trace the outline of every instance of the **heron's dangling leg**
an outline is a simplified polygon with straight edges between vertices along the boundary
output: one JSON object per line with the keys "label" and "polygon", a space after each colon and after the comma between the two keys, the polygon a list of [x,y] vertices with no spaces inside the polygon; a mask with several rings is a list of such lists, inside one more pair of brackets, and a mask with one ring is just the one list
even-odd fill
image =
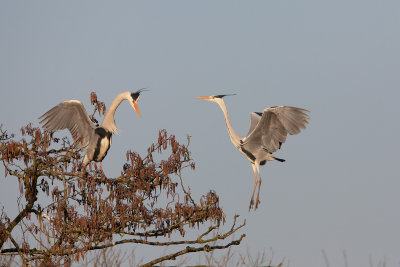
{"label": "heron's dangling leg", "polygon": [[259,176],[258,183],[258,191],[257,196],[255,209],[259,208],[258,207],[259,202],[260,204],[259,197],[260,189],[262,181],[261,178],[258,164],[256,167],[257,167],[257,171]]}
{"label": "heron's dangling leg", "polygon": [[252,166],[255,177],[255,183],[251,199],[250,203],[249,210],[253,207],[254,203],[254,195],[258,181],[257,177],[256,168],[256,167],[253,163]]}

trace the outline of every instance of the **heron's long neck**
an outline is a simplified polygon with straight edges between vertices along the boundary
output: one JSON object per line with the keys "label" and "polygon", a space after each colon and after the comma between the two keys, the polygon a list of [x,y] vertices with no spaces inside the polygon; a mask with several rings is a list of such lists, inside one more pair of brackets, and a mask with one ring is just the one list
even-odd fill
{"label": "heron's long neck", "polygon": [[121,93],[114,99],[105,115],[102,123],[101,126],[108,131],[112,133],[114,133],[118,132],[118,129],[116,123],[115,125],[114,115],[116,110],[122,101],[126,99],[126,92],[122,93]]}
{"label": "heron's long neck", "polygon": [[233,128],[230,122],[226,106],[223,100],[217,102],[222,110],[225,120],[229,135],[232,142],[236,148],[240,143],[240,138],[239,136]]}

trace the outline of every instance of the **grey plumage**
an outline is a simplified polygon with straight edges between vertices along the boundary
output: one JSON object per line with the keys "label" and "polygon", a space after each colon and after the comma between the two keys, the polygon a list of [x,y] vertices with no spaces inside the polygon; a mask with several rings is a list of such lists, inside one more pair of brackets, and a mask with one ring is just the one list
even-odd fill
{"label": "grey plumage", "polygon": [[64,101],[51,109],[39,118],[43,128],[49,131],[55,131],[64,129],[68,129],[73,137],[75,143],[77,147],[86,152],[82,165],[85,168],[88,163],[93,160],[101,163],[106,155],[111,144],[111,140],[112,134],[118,131],[114,118],[115,111],[123,100],[128,100],[135,111],[141,116],[137,103],[141,90],[134,93],[126,92],[119,93],[110,106],[104,117],[103,121],[100,126],[96,127],[90,119],[84,107],[80,101],[74,100]]}
{"label": "grey plumage", "polygon": [[287,106],[277,106],[279,107],[266,108],[261,116],[255,113],[250,113],[251,120],[249,132],[246,136],[242,138],[242,146],[247,148],[251,151],[262,148],[266,150],[269,153],[276,152],[285,141],[288,134],[293,135],[300,133],[300,130],[305,128],[309,118],[307,110],[299,108]]}
{"label": "grey plumage", "polygon": [[259,199],[259,193],[261,182],[261,178],[259,170],[259,166],[264,164],[268,161],[277,160],[283,163],[285,160],[274,157],[272,153],[276,152],[286,140],[288,134],[293,135],[300,133],[301,130],[305,128],[308,123],[309,117],[309,111],[301,108],[286,106],[280,106],[267,108],[261,113],[255,112],[250,114],[250,125],[248,133],[244,136],[239,136],[233,128],[230,123],[226,106],[223,100],[224,95],[214,95],[216,96],[200,97],[197,98],[215,102],[218,104],[223,112],[229,135],[232,142],[238,149],[251,163],[255,177],[255,183],[252,196],[250,203],[250,209],[254,203],[254,195],[257,184],[259,185],[255,209],[258,207]]}
{"label": "grey plumage", "polygon": [[84,107],[80,101],[74,100],[69,100],[61,103],[51,109],[39,118],[41,123],[43,124],[43,128],[50,131],[55,131],[64,129],[68,129],[73,137],[74,141],[79,148],[83,150],[87,149],[91,139],[93,139],[94,132],[95,126],[89,117]]}

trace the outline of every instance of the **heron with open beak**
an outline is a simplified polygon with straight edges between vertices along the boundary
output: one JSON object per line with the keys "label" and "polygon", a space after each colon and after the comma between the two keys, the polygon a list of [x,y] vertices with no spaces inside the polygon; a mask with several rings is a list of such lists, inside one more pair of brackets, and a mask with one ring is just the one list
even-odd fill
{"label": "heron with open beak", "polygon": [[214,96],[197,97],[197,98],[217,103],[220,107],[223,113],[230,138],[234,146],[250,161],[255,177],[255,182],[252,195],[250,202],[249,210],[254,206],[254,193],[258,184],[258,190],[255,208],[258,209],[259,199],[259,194],[261,183],[261,178],[259,169],[259,165],[263,165],[268,161],[276,160],[284,163],[285,160],[273,156],[272,153],[276,152],[286,140],[287,134],[294,135],[300,133],[301,129],[305,129],[306,125],[309,120],[309,111],[301,108],[286,106],[279,106],[267,108],[262,112],[256,112],[250,113],[250,127],[248,133],[244,136],[239,136],[233,128],[230,123],[226,106],[223,99],[226,95],[212,95]]}

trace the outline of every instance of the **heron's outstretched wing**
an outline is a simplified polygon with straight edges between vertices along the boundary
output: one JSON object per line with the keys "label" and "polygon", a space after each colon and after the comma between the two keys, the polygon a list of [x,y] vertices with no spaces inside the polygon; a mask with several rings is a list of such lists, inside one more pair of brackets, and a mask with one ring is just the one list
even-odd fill
{"label": "heron's outstretched wing", "polygon": [[300,133],[301,129],[305,129],[309,119],[308,113],[309,111],[300,108],[285,106],[279,106],[264,109],[264,111],[258,123],[253,130],[242,141],[242,143],[252,147],[261,146],[265,148],[268,152],[272,153],[276,151],[280,148],[281,144],[285,142],[287,134],[293,135]]}
{"label": "heron's outstretched wing", "polygon": [[68,129],[73,137],[74,141],[80,148],[84,150],[88,147],[91,135],[93,134],[95,127],[88,115],[84,107],[80,101],[74,100],[66,101],[59,104],[51,109],[39,118],[44,125],[43,126],[46,130],[55,131],[57,130]]}
{"label": "heron's outstretched wing", "polygon": [[257,125],[261,118],[262,114],[262,113],[257,112],[254,112],[250,113],[250,125],[248,133],[245,135],[247,136],[252,132]]}

